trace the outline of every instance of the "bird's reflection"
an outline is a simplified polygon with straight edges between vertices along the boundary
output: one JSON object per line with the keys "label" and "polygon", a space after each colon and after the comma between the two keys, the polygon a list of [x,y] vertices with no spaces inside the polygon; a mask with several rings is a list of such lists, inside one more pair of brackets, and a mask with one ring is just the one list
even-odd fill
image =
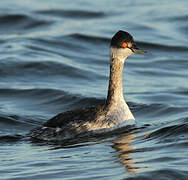
{"label": "bird's reflection", "polygon": [[[139,153],[139,150],[135,148],[132,144],[133,140],[139,137],[134,134],[139,133],[135,130],[131,130],[131,132],[122,133],[120,130],[119,132],[117,133],[122,135],[116,136],[117,134],[114,134],[116,138],[112,140],[106,140],[104,139],[110,136],[114,137],[112,135],[112,134],[106,134],[106,136],[105,137],[104,133],[102,137],[100,136],[84,138],[80,138],[74,139],[71,141],[56,143],[58,142],[53,143],[49,143],[48,141],[48,145],[53,145],[48,149],[51,150],[55,150],[63,148],[75,148],[83,146],[89,146],[103,142],[104,143],[108,142],[112,143],[111,147],[115,150],[115,152],[118,162],[119,162],[124,166],[125,166],[126,171],[130,173],[137,173],[139,170],[140,169],[145,167],[138,167],[137,163],[134,158],[135,157],[134,153]],[[42,145],[47,145],[45,144],[39,144]]]}
{"label": "bird's reflection", "polygon": [[120,161],[122,165],[124,165],[127,171],[131,173],[136,173],[138,170],[140,168],[135,166],[136,162],[134,160],[131,154],[136,152],[136,150],[131,144],[131,143],[136,137],[134,133],[126,133],[117,139],[112,142],[115,143],[111,146],[116,150],[116,152],[120,153],[117,157]]}

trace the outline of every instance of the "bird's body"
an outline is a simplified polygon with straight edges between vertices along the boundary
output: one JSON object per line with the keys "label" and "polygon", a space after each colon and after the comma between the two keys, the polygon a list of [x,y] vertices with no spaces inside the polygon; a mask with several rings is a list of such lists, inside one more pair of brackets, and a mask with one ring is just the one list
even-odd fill
{"label": "bird's body", "polygon": [[51,119],[44,123],[42,127],[36,128],[30,131],[30,136],[33,138],[43,140],[58,140],[56,141],[72,138],[78,135],[82,135],[87,134],[91,132],[107,131],[118,127],[124,125],[130,125],[134,124],[134,117],[124,99],[123,95],[122,78],[123,70],[125,59],[129,56],[134,53],[144,53],[144,51],[137,48],[132,37],[129,33],[122,31],[118,31],[113,37],[111,41],[110,64],[110,71],[108,92],[107,99],[104,105],[99,106],[95,107],[90,107],[78,110],[64,112],[59,114]]}

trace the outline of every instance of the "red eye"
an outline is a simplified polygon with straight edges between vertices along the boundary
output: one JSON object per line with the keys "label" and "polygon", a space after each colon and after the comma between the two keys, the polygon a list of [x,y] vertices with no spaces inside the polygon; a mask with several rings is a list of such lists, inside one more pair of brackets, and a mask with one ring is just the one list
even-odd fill
{"label": "red eye", "polygon": [[125,42],[123,42],[121,46],[124,48],[125,48],[129,45]]}

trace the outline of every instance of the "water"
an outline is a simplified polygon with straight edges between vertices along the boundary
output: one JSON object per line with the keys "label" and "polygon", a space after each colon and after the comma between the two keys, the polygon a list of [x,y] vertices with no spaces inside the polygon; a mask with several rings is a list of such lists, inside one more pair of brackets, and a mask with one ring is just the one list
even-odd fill
{"label": "water", "polygon": [[[43,1],[33,0],[20,0],[16,1],[6,0],[1,0],[0,5],[0,126],[0,172],[2,180],[59,179],[112,179],[141,180],[154,179],[171,180],[180,179],[184,180],[188,178],[188,91],[187,79],[188,75],[188,35],[188,16],[186,0],[178,1],[173,0],[159,1],[136,0],[118,1],[101,0],[93,1],[73,1],[47,0]],[[137,124],[133,130],[125,130],[102,137],[95,137],[74,142],[69,142],[62,144],[49,144],[42,142],[31,142],[26,135],[30,129],[38,126],[58,113],[64,111],[102,103],[105,100],[108,82],[109,66],[108,58],[110,37],[120,28],[131,33],[141,48],[148,50],[148,55],[135,55],[128,58],[124,73],[124,96],[136,118]]]}

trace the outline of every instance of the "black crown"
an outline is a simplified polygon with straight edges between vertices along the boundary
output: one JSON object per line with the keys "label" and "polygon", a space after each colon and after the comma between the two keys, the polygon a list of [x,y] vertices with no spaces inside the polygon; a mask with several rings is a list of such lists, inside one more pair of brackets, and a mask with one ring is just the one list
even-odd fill
{"label": "black crown", "polygon": [[134,41],[133,37],[127,32],[120,30],[112,37],[111,42],[111,44],[110,45],[114,47],[120,48],[122,43],[125,42],[129,42],[133,43]]}

